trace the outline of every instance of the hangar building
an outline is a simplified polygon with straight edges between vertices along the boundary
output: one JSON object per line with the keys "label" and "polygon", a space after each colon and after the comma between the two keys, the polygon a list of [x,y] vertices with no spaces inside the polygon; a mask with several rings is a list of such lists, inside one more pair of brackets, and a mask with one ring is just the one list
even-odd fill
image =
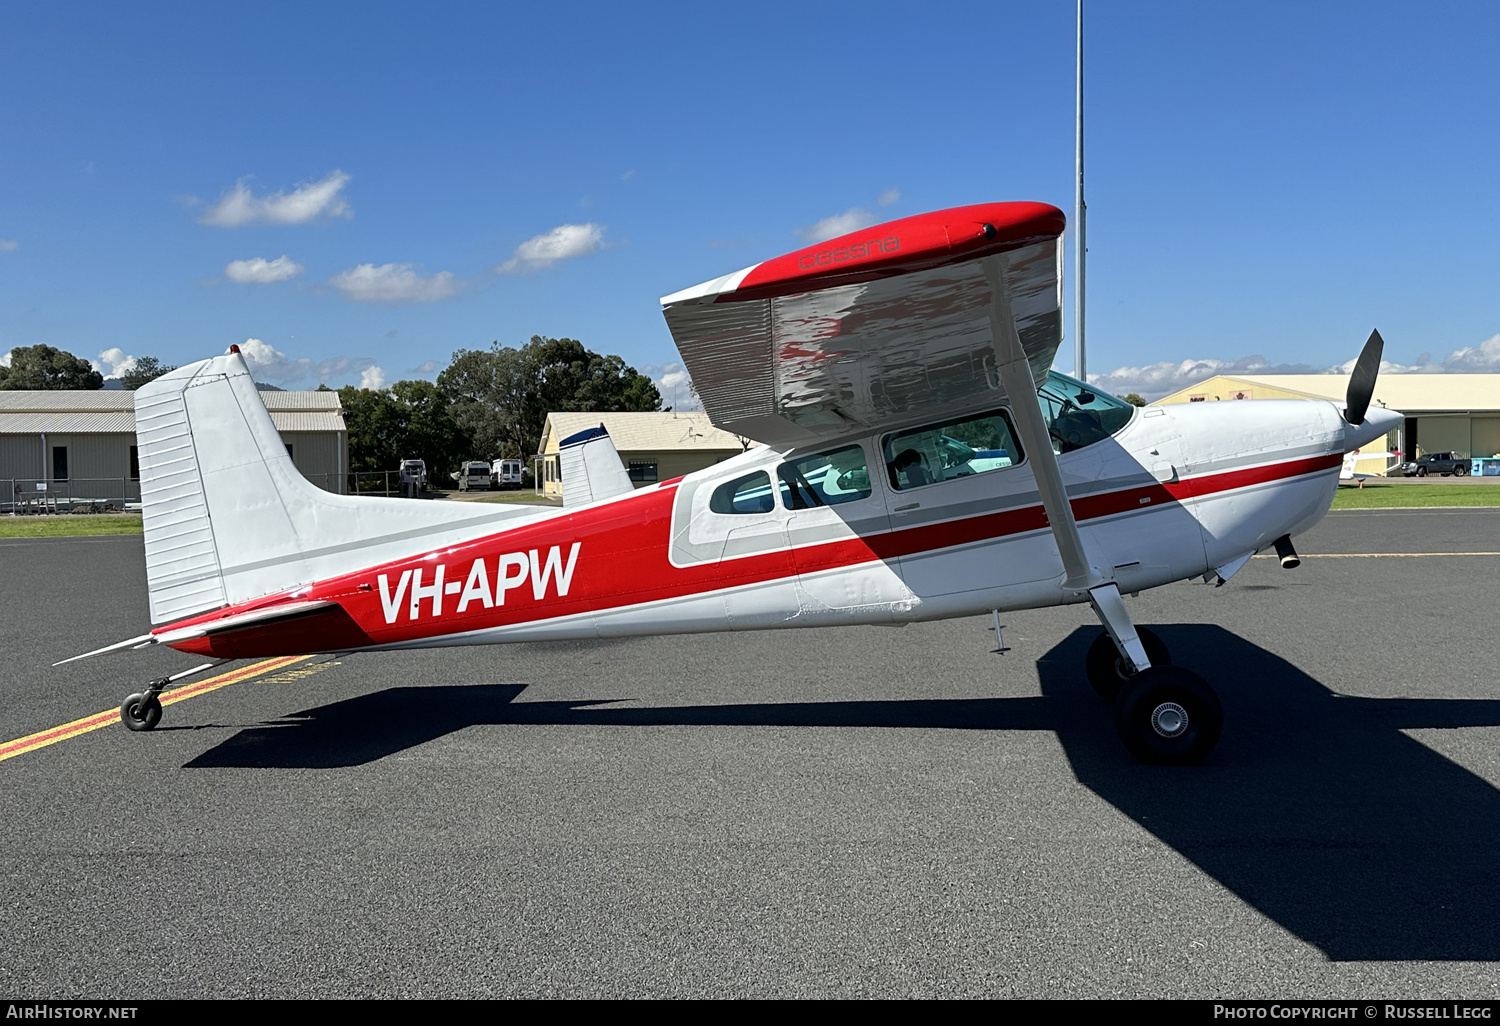
{"label": "hangar building", "polygon": [[[65,504],[74,499],[95,499],[134,503],[140,500],[133,392],[128,390],[0,391],[0,504],[8,504],[15,498],[35,501],[41,494]],[[347,429],[337,391],[264,391],[260,394],[297,468],[313,483],[331,491],[344,492],[348,457]]]}
{"label": "hangar building", "polygon": [[706,412],[549,412],[534,461],[541,466],[535,478],[548,497],[561,497],[559,442],[571,435],[603,424],[637,488],[682,476],[742,453],[752,443],[712,425]]}
{"label": "hangar building", "polygon": [[[1400,452],[1409,460],[1425,453],[1451,451],[1463,457],[1486,457],[1500,454],[1500,374],[1413,373],[1409,374],[1382,373],[1378,378],[1372,402],[1404,413],[1406,420],[1382,442],[1369,445],[1356,468],[1359,472],[1382,472],[1385,452]],[[1349,374],[1269,374],[1265,375],[1218,375],[1157,400],[1154,405],[1189,402],[1249,399],[1324,399],[1342,402],[1347,394]]]}

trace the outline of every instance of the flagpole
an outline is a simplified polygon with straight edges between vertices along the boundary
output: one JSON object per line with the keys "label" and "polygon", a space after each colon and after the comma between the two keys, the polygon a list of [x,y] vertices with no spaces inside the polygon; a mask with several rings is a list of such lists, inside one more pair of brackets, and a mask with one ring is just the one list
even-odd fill
{"label": "flagpole", "polygon": [[1084,193],[1084,124],[1083,101],[1083,0],[1077,0],[1076,115],[1076,182],[1075,205],[1075,378],[1087,382],[1085,347],[1086,212]]}

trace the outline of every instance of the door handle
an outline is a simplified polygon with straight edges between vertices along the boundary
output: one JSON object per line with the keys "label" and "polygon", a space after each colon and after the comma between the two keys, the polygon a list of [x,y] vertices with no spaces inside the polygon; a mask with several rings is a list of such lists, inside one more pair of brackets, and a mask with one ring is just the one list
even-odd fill
{"label": "door handle", "polygon": [[912,510],[920,507],[920,501],[911,503],[895,507],[893,512],[900,512]]}

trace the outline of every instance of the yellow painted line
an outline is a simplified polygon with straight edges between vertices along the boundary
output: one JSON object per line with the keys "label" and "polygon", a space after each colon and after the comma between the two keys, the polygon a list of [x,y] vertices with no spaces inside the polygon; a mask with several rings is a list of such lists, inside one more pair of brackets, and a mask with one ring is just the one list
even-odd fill
{"label": "yellow painted line", "polygon": [[[1438,557],[1457,557],[1466,556],[1489,557],[1500,556],[1500,551],[1458,551],[1452,552],[1352,553],[1298,554],[1301,559],[1346,558],[1399,558]],[[1255,558],[1280,558],[1274,553],[1258,554]]]}
{"label": "yellow painted line", "polygon": [[[120,714],[117,708],[102,712],[8,742],[0,744],[0,762],[8,759],[119,722]],[[161,704],[165,706],[310,659],[310,654],[269,659],[195,683],[163,692],[160,697]]]}

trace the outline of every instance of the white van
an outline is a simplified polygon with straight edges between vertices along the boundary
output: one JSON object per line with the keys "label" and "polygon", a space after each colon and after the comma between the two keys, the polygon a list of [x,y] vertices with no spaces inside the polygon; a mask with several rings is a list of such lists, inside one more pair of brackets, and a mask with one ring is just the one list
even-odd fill
{"label": "white van", "polygon": [[456,482],[460,491],[477,490],[489,490],[491,486],[491,472],[490,463],[483,461],[470,461],[461,465],[458,471],[450,475]]}
{"label": "white van", "polygon": [[523,463],[520,459],[499,459],[492,463],[491,483],[494,488],[505,490],[519,490],[523,485],[522,477]]}

